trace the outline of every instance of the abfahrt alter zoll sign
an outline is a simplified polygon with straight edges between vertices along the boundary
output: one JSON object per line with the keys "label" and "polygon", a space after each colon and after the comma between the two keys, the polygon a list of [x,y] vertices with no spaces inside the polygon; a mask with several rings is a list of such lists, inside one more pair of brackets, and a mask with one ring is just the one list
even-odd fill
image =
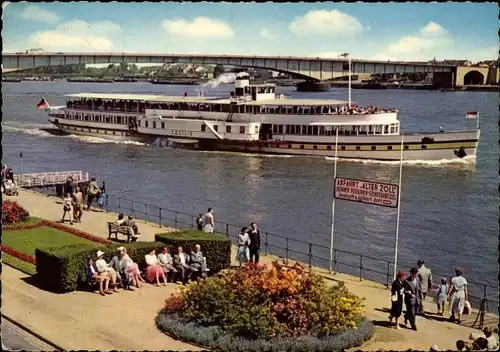
{"label": "abfahrt alter zoll sign", "polygon": [[351,201],[396,208],[398,207],[398,198],[399,186],[397,185],[374,182],[361,180],[337,177],[335,180],[335,186],[334,195],[336,199],[341,199]]}

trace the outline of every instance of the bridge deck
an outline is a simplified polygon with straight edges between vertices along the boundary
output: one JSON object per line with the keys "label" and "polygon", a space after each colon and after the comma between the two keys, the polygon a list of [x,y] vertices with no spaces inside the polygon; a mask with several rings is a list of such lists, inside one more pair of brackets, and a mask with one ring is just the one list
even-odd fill
{"label": "bridge deck", "polygon": [[89,174],[82,171],[57,171],[59,172],[38,173],[22,174],[14,175],[14,180],[19,187],[25,188],[46,187],[60,185],[64,184],[66,182],[67,178],[71,176],[74,182],[79,183],[84,183],[89,181]]}

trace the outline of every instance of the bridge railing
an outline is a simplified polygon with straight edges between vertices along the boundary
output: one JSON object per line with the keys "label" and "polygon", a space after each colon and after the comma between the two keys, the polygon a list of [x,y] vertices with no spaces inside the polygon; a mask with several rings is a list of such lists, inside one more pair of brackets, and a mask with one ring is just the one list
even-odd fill
{"label": "bridge railing", "polygon": [[[330,248],[325,246],[268,232],[261,230],[261,240],[264,253],[278,256],[287,261],[292,260],[307,263],[310,267],[314,266],[328,269],[330,261],[329,256]],[[389,260],[374,257],[337,248],[333,248],[333,271],[337,273],[344,273],[358,276],[360,281],[367,279],[383,284],[389,288],[392,282],[394,263]],[[190,214],[121,197],[109,198],[109,209],[127,214],[139,219],[165,226],[172,227],[176,229],[196,227],[197,215]],[[467,280],[469,288],[469,300],[472,306],[479,307],[482,301],[489,302],[488,309],[495,313],[498,305],[498,287],[483,283]],[[215,226],[217,232],[224,234],[237,244],[238,235],[242,226],[216,221]],[[411,263],[400,259],[399,268],[410,268],[415,266],[416,262]],[[446,275],[433,271],[433,275],[435,279],[443,277],[450,279],[450,274]]]}

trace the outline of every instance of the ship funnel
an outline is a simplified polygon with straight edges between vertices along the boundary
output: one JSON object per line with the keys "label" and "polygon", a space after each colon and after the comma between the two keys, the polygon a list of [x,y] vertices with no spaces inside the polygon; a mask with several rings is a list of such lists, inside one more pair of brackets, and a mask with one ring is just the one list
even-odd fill
{"label": "ship funnel", "polygon": [[241,72],[237,74],[235,81],[235,95],[238,96],[243,96],[248,88],[246,89],[244,88],[249,87],[250,83],[250,75],[246,72]]}

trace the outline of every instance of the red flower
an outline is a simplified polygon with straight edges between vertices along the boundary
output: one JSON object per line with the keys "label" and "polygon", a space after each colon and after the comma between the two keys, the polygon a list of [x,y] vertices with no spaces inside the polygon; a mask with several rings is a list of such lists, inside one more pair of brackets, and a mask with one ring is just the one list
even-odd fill
{"label": "red flower", "polygon": [[36,258],[27,254],[18,251],[7,246],[3,244],[1,246],[2,251],[17,258],[21,260],[32,264],[36,264]]}

